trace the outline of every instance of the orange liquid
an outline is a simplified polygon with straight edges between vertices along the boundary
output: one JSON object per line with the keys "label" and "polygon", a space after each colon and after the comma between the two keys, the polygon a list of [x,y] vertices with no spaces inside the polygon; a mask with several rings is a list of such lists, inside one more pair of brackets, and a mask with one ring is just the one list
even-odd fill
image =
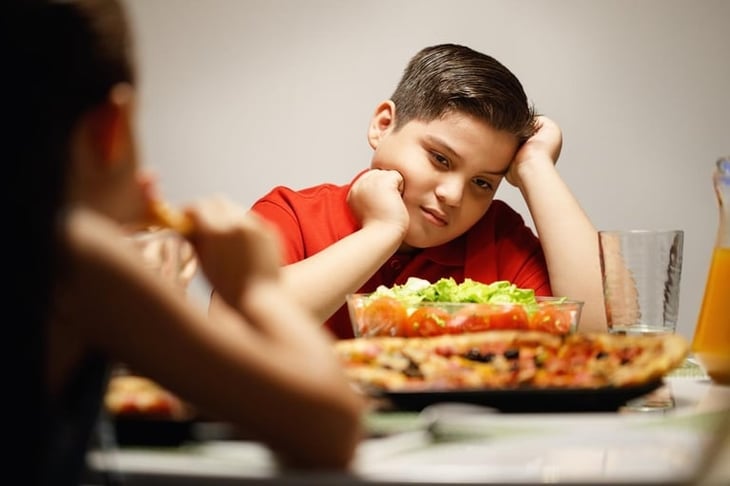
{"label": "orange liquid", "polygon": [[715,248],[713,255],[702,305],[692,344],[692,351],[712,379],[719,383],[730,384],[730,248]]}

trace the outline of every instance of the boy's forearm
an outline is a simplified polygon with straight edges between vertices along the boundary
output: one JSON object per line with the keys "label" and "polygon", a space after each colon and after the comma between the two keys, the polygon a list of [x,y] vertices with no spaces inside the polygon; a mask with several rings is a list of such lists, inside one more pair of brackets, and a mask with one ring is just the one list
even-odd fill
{"label": "boy's forearm", "polygon": [[545,255],[553,293],[584,301],[585,303],[581,320],[581,330],[606,330],[605,311],[603,301],[597,233],[594,226],[558,173],[552,161],[546,156],[546,160],[537,162],[525,167],[520,189],[531,213]]}
{"label": "boy's forearm", "polygon": [[344,302],[347,294],[358,290],[395,252],[401,244],[402,236],[401,231],[389,225],[383,224],[371,224],[351,234],[313,256],[285,267],[282,271],[285,288],[313,313],[320,322],[325,322]]}

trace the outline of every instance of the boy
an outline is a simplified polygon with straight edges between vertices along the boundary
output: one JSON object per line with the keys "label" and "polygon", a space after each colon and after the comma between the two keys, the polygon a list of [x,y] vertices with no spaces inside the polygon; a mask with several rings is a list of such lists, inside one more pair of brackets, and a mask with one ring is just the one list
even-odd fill
{"label": "boy", "polygon": [[[348,292],[371,292],[379,285],[403,284],[411,275],[433,281],[442,277],[469,278],[487,283],[507,279],[519,287],[534,289],[537,295],[559,295],[585,301],[581,330],[605,330],[596,230],[554,168],[563,142],[558,126],[546,117],[536,117],[517,78],[496,59],[463,46],[448,44],[427,47],[412,57],[392,97],[378,105],[369,125],[368,140],[374,151],[370,169],[361,173],[346,187],[326,184],[298,191],[279,186],[255,203],[252,209],[277,226],[283,242],[286,286],[311,308],[339,339],[354,336],[344,302]],[[503,179],[520,189],[532,215],[540,240],[528,228],[519,214],[493,196]],[[221,303],[214,294],[210,312],[217,312]]]}

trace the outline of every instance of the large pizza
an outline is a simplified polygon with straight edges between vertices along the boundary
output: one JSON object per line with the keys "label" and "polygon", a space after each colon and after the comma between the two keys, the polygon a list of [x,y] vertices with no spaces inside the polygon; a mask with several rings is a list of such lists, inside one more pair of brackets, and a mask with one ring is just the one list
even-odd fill
{"label": "large pizza", "polygon": [[350,381],[365,388],[390,391],[443,390],[544,388],[589,388],[637,386],[659,379],[672,369],[680,365],[688,353],[689,345],[681,336],[672,334],[657,336],[633,336],[602,333],[579,333],[562,336],[540,332],[520,331],[489,331],[477,333],[417,338],[385,337],[361,338],[337,341],[335,350]]}

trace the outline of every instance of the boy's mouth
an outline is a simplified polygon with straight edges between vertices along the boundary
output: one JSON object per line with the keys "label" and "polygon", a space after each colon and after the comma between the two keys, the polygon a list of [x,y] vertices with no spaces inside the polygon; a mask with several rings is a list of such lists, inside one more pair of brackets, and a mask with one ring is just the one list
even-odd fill
{"label": "boy's mouth", "polygon": [[421,210],[424,215],[425,219],[435,225],[442,227],[448,225],[448,221],[446,215],[440,211],[435,209],[425,207],[421,207]]}

